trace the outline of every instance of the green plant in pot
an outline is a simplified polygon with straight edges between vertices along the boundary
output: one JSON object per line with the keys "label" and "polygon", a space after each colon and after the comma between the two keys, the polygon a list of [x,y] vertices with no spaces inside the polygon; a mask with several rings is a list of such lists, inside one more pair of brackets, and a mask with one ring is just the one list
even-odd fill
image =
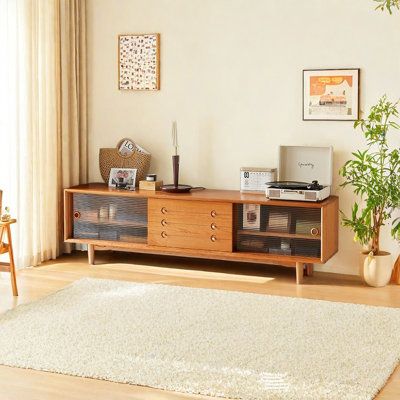
{"label": "green plant in pot", "polygon": [[[353,158],[345,163],[339,173],[344,179],[341,187],[352,186],[355,194],[359,196],[361,201],[353,203],[351,215],[347,217],[342,211],[342,223],[353,230],[355,234],[354,239],[369,249],[363,253],[361,268],[362,275],[367,283],[372,286],[384,286],[389,282],[393,266],[391,254],[382,250],[380,246],[381,228],[390,221],[393,211],[400,206],[400,148],[390,148],[388,141],[388,130],[399,130],[400,126],[396,121],[399,117],[399,112],[397,108],[399,102],[391,103],[385,95],[371,109],[367,118],[359,120],[354,123],[354,128],[361,128],[367,142],[366,150],[353,152]],[[398,238],[400,234],[400,219],[395,219],[392,224],[391,234],[394,238]]]}

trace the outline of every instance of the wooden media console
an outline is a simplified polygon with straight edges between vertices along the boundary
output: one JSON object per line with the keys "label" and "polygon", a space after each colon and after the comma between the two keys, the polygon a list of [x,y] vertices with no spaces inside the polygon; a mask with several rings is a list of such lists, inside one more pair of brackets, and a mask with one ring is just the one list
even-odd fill
{"label": "wooden media console", "polygon": [[[88,184],[65,189],[65,208],[64,217],[66,242],[88,244],[89,263],[93,264],[95,260],[95,249],[100,248],[145,253],[272,264],[296,268],[296,283],[301,283],[305,274],[311,275],[314,263],[323,264],[338,251],[338,197],[332,196],[320,203],[291,201],[270,200],[261,194],[243,194],[238,191],[220,190],[208,190],[196,191],[186,194],[173,194],[140,190],[133,191],[119,190],[108,187],[104,184]],[[249,225],[248,221],[256,222],[255,226]]]}

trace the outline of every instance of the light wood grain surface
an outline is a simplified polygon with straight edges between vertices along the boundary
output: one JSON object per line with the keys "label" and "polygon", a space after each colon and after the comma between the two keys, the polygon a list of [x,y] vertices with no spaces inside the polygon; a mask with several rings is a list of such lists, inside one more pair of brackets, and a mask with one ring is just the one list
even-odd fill
{"label": "light wood grain surface", "polygon": [[232,226],[232,204],[228,203],[158,199],[149,199],[148,210],[149,221],[148,230],[148,245],[181,248],[187,248],[193,250],[199,250],[222,251],[231,252],[233,235]]}
{"label": "light wood grain surface", "polygon": [[271,200],[266,198],[264,194],[260,193],[261,194],[242,193],[236,190],[218,190],[212,189],[191,191],[190,193],[178,194],[169,193],[158,191],[137,190],[133,191],[127,190],[121,190],[110,187],[103,183],[90,183],[69,188],[64,191],[67,193],[88,193],[92,194],[129,197],[135,198],[140,197],[164,199],[193,200],[218,202],[245,203],[256,203],[270,205],[311,208],[321,208],[329,203],[338,201],[338,196],[331,196],[321,202],[289,201],[279,200]]}
{"label": "light wood grain surface", "polygon": [[[26,269],[18,272],[18,281],[20,294],[18,298],[12,297],[9,275],[5,273],[0,273],[0,312],[50,294],[76,280],[85,277],[155,283],[229,290],[298,297],[393,307],[400,307],[400,285],[390,285],[384,288],[371,288],[366,286],[356,277],[316,272],[310,277],[304,277],[304,285],[296,286],[294,278],[295,270],[264,265],[198,260],[191,260],[184,258],[162,257],[139,254],[99,252],[96,266],[88,266],[86,253],[65,256],[36,269]],[[206,399],[207,397],[168,392],[155,389],[37,371],[0,366],[0,400],[65,400],[95,399],[100,400],[163,400]],[[378,396],[379,400],[396,400],[400,398],[400,368],[397,368],[385,387]]]}
{"label": "light wood grain surface", "polygon": [[[101,246],[116,250],[172,255],[187,257],[211,258],[217,260],[230,260],[281,265],[294,267],[296,263],[324,263],[338,251],[338,197],[332,196],[319,203],[269,200],[262,194],[246,194],[230,190],[203,190],[179,195],[160,192],[116,190],[100,183],[93,183],[65,189],[65,208],[64,212],[65,222],[65,242],[82,243],[89,245],[89,264],[95,263],[94,249]],[[236,230],[238,226],[238,217],[235,209],[236,205],[250,202],[268,206],[312,208],[322,212],[321,257],[299,255],[288,255],[260,252],[236,252]],[[79,209],[72,210],[72,197],[90,194],[136,198],[148,198],[148,240],[102,240],[90,238],[73,237],[73,218],[79,218],[80,221],[95,222],[89,215],[80,220],[86,212]],[[302,274],[302,267],[298,264],[296,271]],[[301,277],[297,277],[297,282],[301,283]],[[302,236],[303,240],[310,237]]]}

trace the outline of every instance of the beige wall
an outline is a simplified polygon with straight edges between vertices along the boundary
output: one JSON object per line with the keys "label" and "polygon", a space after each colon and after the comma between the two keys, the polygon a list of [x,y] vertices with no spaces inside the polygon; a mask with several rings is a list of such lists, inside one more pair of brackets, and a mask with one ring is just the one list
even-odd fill
{"label": "beige wall", "polygon": [[[278,144],[334,146],[334,191],[340,195],[341,207],[348,212],[352,198],[352,194],[337,189],[339,181],[337,170],[355,149],[364,144],[361,135],[353,130],[351,122],[302,122],[302,69],[361,67],[361,108],[366,109],[384,93],[393,98],[400,95],[400,15],[390,16],[373,10],[373,0],[135,0],[89,0],[88,10],[90,169],[90,180],[99,182],[98,151],[100,147],[114,147],[120,138],[130,137],[151,152],[153,157],[151,170],[166,182],[171,181],[171,120],[178,120],[182,174],[181,181],[210,188],[237,189],[240,166],[276,167]],[[146,33],[161,32],[161,90],[157,92],[122,92],[117,89],[117,35],[121,33]],[[323,268],[335,272],[356,273],[358,246],[352,242],[352,235],[348,230],[340,229],[340,252]],[[384,245],[388,250],[397,251],[396,244],[385,235]]]}

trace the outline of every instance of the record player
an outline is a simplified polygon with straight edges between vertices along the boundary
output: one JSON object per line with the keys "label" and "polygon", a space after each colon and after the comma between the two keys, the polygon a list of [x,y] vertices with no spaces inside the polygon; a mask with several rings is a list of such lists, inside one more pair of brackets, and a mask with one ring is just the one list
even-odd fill
{"label": "record player", "polygon": [[304,201],[310,201],[314,202],[321,201],[329,197],[331,192],[332,179],[333,147],[284,146],[280,146],[279,151],[279,158],[278,181],[272,182],[267,182],[266,197],[272,199]]}

